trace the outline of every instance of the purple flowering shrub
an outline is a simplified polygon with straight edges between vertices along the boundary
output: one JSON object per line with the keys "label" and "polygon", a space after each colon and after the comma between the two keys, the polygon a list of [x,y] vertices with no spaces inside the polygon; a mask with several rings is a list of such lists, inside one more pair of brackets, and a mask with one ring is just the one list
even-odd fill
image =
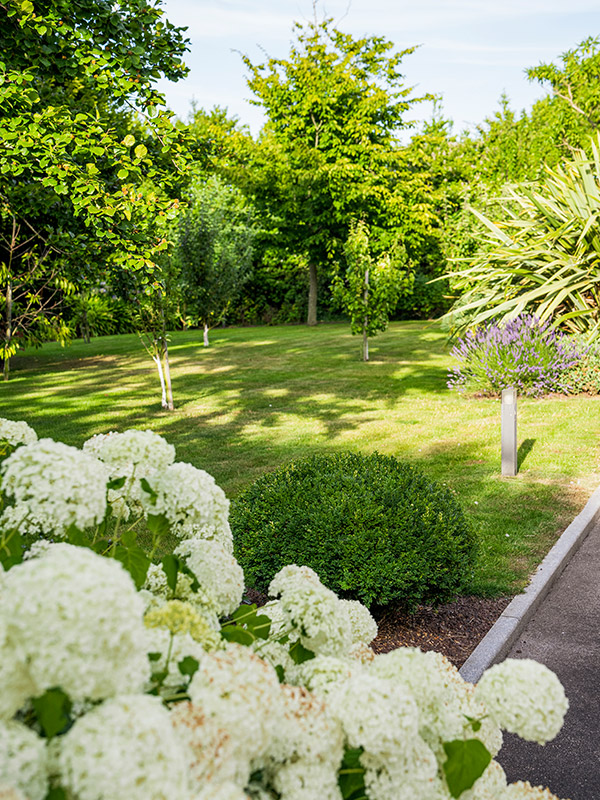
{"label": "purple flowering shrub", "polygon": [[505,388],[514,386],[521,395],[540,396],[550,392],[568,392],[572,389],[567,373],[579,363],[586,351],[581,344],[551,327],[549,322],[542,323],[532,314],[522,314],[501,326],[495,323],[470,330],[457,343],[450,353],[461,362],[448,373],[448,386],[460,391],[477,392],[487,395],[497,395]]}

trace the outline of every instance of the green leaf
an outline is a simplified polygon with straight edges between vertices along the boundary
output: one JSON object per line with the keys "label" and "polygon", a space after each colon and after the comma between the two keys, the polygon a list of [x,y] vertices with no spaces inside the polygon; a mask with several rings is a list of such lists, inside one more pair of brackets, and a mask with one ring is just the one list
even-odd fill
{"label": "green leaf", "polygon": [[284,669],[282,665],[276,665],[275,668],[276,673],[278,677],[280,683],[285,683],[285,674]]}
{"label": "green leaf", "polygon": [[221,635],[226,641],[235,642],[247,646],[252,645],[256,638],[246,629],[238,626],[229,625],[221,629]]}
{"label": "green leaf", "polygon": [[0,549],[0,560],[5,570],[9,570],[13,566],[22,562],[25,545],[22,535],[17,531],[9,532],[3,546]]}
{"label": "green leaf", "polygon": [[39,722],[45,735],[49,739],[58,734],[63,732],[70,726],[71,722],[70,713],[72,704],[68,696],[59,688],[48,689],[41,697],[32,699],[32,704]]}
{"label": "green leaf", "polygon": [[264,639],[268,639],[271,627],[271,619],[265,615],[256,615],[247,626],[257,638]]}
{"label": "green leaf", "polygon": [[164,557],[161,563],[167,578],[167,586],[175,593],[177,582],[177,578],[179,570],[180,560],[174,555],[171,554]]}
{"label": "green leaf", "polygon": [[144,158],[147,153],[148,152],[146,147],[142,144],[141,144],[137,146],[136,147],[134,151],[135,155],[136,158],[140,159]]}
{"label": "green leaf", "polygon": [[146,478],[141,478],[140,481],[141,488],[150,495],[150,502],[154,505],[158,496],[157,492],[151,486]]}
{"label": "green leaf", "polygon": [[124,566],[131,575],[138,590],[142,588],[146,578],[147,572],[151,562],[142,549],[136,545],[132,547],[127,547],[122,545],[118,545],[115,551],[114,557]]}
{"label": "green leaf", "polygon": [[118,169],[117,175],[119,179],[124,180],[128,177],[129,173],[128,169],[123,168],[119,170]]}
{"label": "green leaf", "polygon": [[112,490],[117,490],[123,487],[126,481],[126,476],[121,477],[110,480],[107,484],[107,489]]}
{"label": "green leaf", "polygon": [[148,653],[148,657],[151,662],[155,662],[160,660],[162,653],[152,652]]}
{"label": "green leaf", "polygon": [[65,538],[70,544],[82,547],[91,547],[91,542],[84,532],[79,529],[73,524],[66,529]]}
{"label": "green leaf", "polygon": [[443,743],[444,750],[448,759],[443,763],[443,769],[452,798],[458,798],[462,792],[472,787],[475,782],[484,772],[491,760],[491,755],[479,739],[469,739],[467,740],[456,740]]}
{"label": "green leaf", "polygon": [[67,796],[65,792],[62,788],[58,787],[53,787],[55,788],[50,789],[45,798],[45,800],[67,800]]}
{"label": "green leaf", "polygon": [[311,651],[303,646],[299,640],[295,641],[289,649],[290,658],[298,665],[314,658],[315,654]]}
{"label": "green leaf", "polygon": [[182,660],[178,662],[178,668],[182,675],[188,675],[191,679],[199,667],[199,662],[194,658],[190,656],[185,656]]}
{"label": "green leaf", "polygon": [[125,147],[130,147],[134,145],[135,141],[135,139],[133,135],[129,134],[123,139],[123,145],[127,146]]}
{"label": "green leaf", "polygon": [[152,534],[158,537],[161,537],[170,531],[170,526],[167,518],[163,515],[148,515],[147,520],[147,524],[148,528]]}
{"label": "green leaf", "polygon": [[366,790],[364,780],[365,771],[360,762],[360,757],[364,752],[363,748],[350,748],[346,747],[338,775],[338,784],[344,800],[353,800],[366,796]]}
{"label": "green leaf", "polygon": [[121,544],[128,548],[134,547],[136,543],[137,539],[137,532],[134,530],[126,530],[121,536]]}

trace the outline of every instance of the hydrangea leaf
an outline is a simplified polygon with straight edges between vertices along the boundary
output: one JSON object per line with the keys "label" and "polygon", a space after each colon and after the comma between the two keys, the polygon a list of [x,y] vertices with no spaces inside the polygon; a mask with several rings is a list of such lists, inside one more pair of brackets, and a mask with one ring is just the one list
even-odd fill
{"label": "hydrangea leaf", "polygon": [[0,545],[0,561],[7,572],[13,566],[22,562],[25,544],[22,536],[18,531],[14,531],[7,535]]}
{"label": "hydrangea leaf", "polygon": [[481,741],[477,739],[470,739],[466,740],[454,740],[443,744],[447,759],[442,766],[452,798],[459,798],[462,792],[472,787],[475,782],[484,772],[491,760],[491,755]]}
{"label": "hydrangea leaf", "polygon": [[366,792],[364,780],[365,771],[360,762],[360,757],[363,752],[363,748],[347,748],[346,746],[343,760],[338,775],[338,784],[344,800],[355,800],[366,796]]}
{"label": "hydrangea leaf", "polygon": [[45,735],[49,739],[56,735],[65,731],[71,725],[70,712],[72,705],[68,696],[59,688],[48,689],[41,697],[32,699],[32,704],[37,716],[39,722]]}
{"label": "hydrangea leaf", "polygon": [[254,635],[244,628],[234,625],[229,625],[221,629],[221,634],[224,639],[231,642],[235,642],[247,646],[252,645],[255,640]]}
{"label": "hydrangea leaf", "polygon": [[289,651],[290,656],[294,662],[299,665],[314,658],[315,654],[310,650],[304,647],[299,640],[292,644]]}
{"label": "hydrangea leaf", "polygon": [[110,480],[107,484],[107,489],[112,490],[118,490],[124,486],[126,479],[126,475],[121,477]]}
{"label": "hydrangea leaf", "polygon": [[170,526],[167,518],[163,515],[153,515],[149,514],[147,518],[147,526],[150,532],[157,537],[161,537],[169,532]]}
{"label": "hydrangea leaf", "polygon": [[127,547],[120,545],[116,548],[114,556],[116,560],[120,561],[130,574],[133,579],[137,589],[141,589],[146,579],[147,572],[151,562],[142,549],[136,545],[132,547]]}
{"label": "hydrangea leaf", "polygon": [[194,658],[190,656],[185,656],[182,660],[178,662],[178,668],[182,675],[188,675],[191,679],[199,667],[199,662]]}
{"label": "hydrangea leaf", "polygon": [[176,588],[178,572],[180,563],[178,558],[172,554],[169,554],[162,559],[161,563],[167,579],[167,586],[174,592]]}

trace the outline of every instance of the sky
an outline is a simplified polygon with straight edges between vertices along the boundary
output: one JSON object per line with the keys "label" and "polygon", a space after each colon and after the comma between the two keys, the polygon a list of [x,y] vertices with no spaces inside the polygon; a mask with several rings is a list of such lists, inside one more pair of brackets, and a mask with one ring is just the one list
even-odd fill
{"label": "sky", "polygon": [[[428,93],[441,95],[444,116],[454,121],[454,133],[473,128],[495,113],[501,93],[505,91],[515,112],[528,107],[547,92],[541,85],[527,81],[525,68],[552,61],[560,63],[560,55],[588,37],[600,35],[600,0],[410,0],[317,0],[317,15],[332,17],[339,29],[356,37],[373,34],[391,40],[399,51],[419,44],[418,50],[401,61],[406,84],[415,87],[413,95]],[[293,37],[292,22],[313,19],[313,0],[162,0],[167,18],[175,25],[188,27],[190,50],[184,59],[191,72],[185,80],[174,83],[160,81],[159,88],[165,93],[169,107],[182,119],[187,119],[193,101],[206,111],[218,105],[224,107],[257,134],[265,120],[261,108],[250,104],[252,94],[246,84],[246,71],[240,53],[247,55],[252,63],[263,63],[267,57],[287,58]],[[419,104],[410,115],[416,120],[431,117],[431,104]]]}

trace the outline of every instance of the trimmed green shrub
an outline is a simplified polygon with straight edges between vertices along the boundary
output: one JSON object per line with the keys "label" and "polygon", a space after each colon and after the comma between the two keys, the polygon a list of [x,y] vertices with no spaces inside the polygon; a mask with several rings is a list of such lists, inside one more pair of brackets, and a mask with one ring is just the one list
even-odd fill
{"label": "trimmed green shrub", "polygon": [[247,585],[264,592],[277,571],[287,564],[307,565],[317,572],[323,583],[343,597],[357,599],[368,606],[401,603],[412,609],[421,602],[436,605],[450,600],[465,588],[475,562],[476,538],[458,503],[449,490],[426,477],[420,470],[391,456],[346,453],[329,456],[316,456],[291,463],[258,479],[233,504],[231,518],[236,557],[244,568]]}

